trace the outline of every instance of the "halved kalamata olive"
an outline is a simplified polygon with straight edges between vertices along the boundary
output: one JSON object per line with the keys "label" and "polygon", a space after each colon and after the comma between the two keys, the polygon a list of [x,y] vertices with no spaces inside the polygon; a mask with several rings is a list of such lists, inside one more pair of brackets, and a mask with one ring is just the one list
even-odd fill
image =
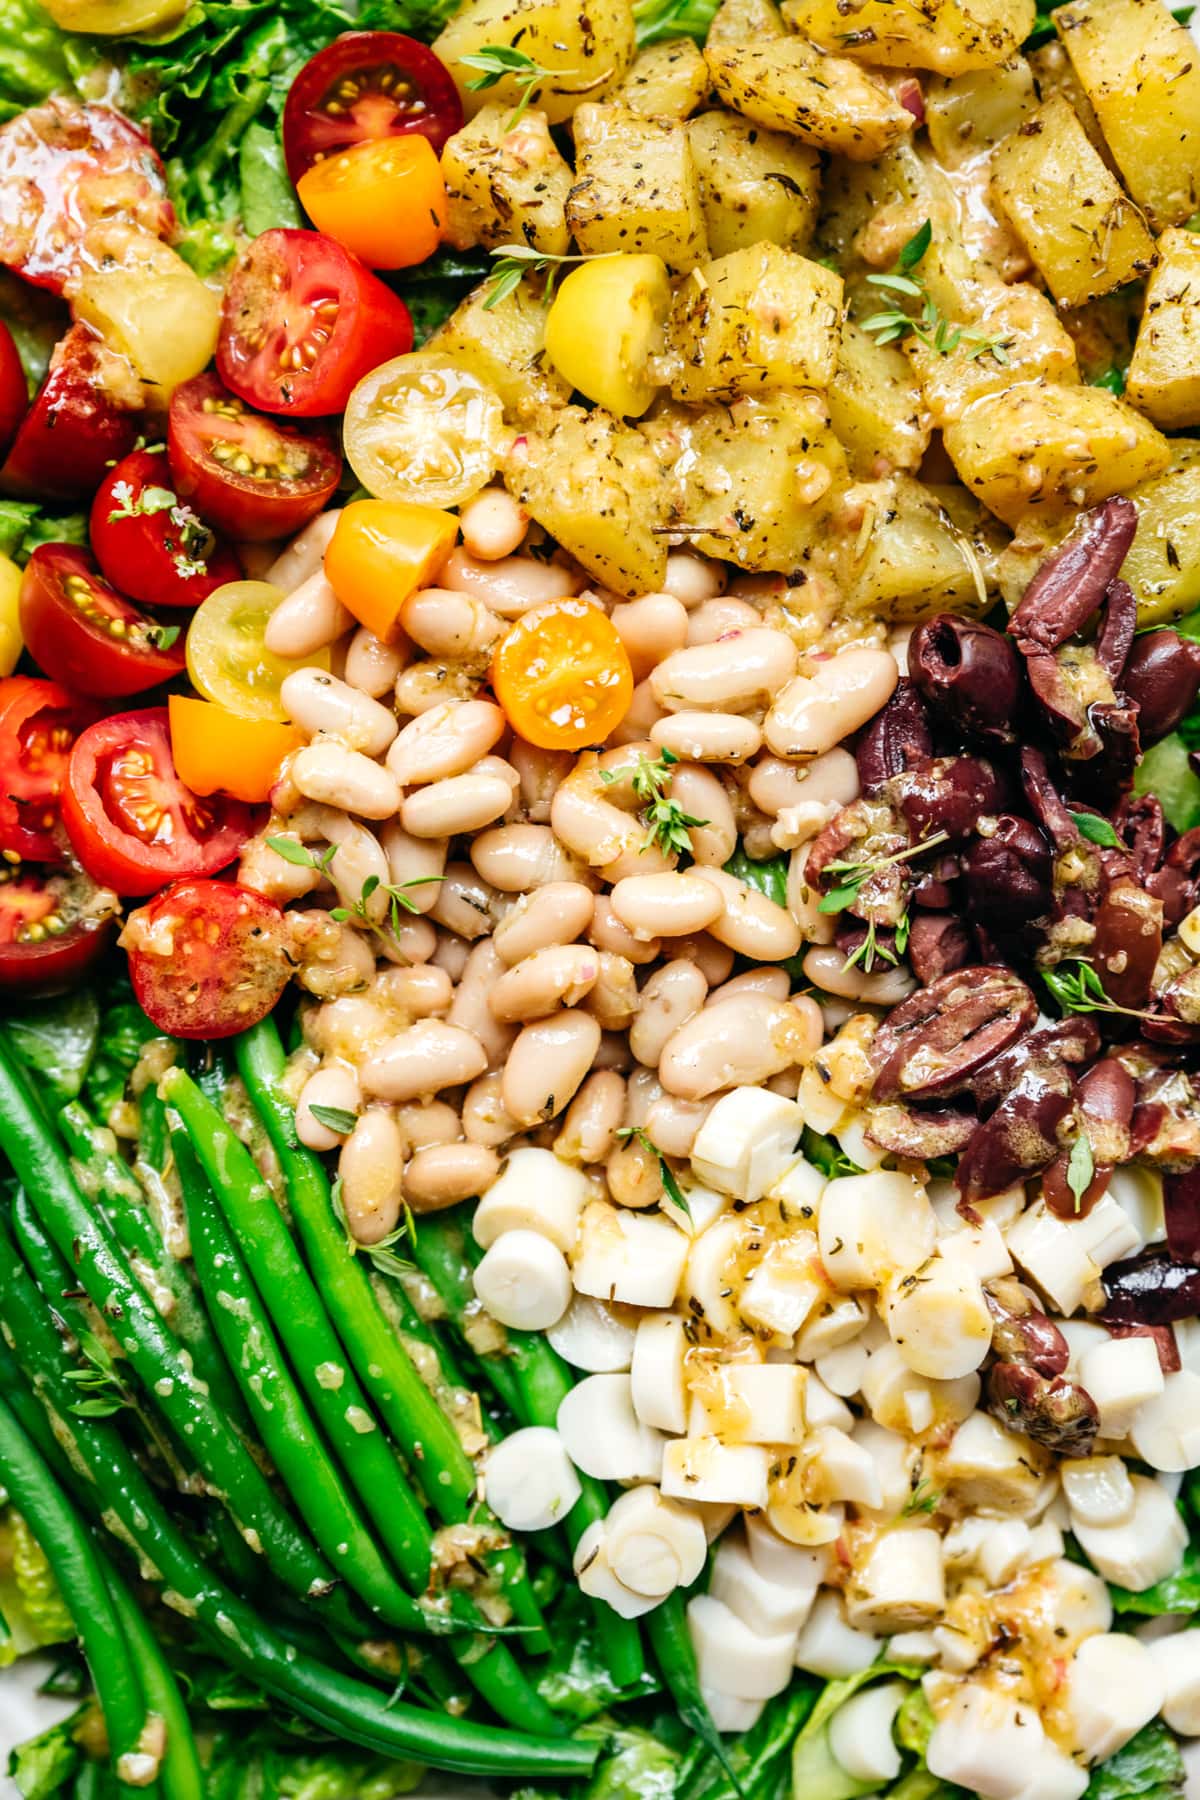
{"label": "halved kalamata olive", "polygon": [[1047,1379],[1030,1366],[1001,1361],[992,1365],[987,1377],[987,1409],[1003,1423],[1048,1448],[1070,1457],[1085,1457],[1091,1454],[1099,1428],[1099,1411],[1086,1389],[1060,1375]]}
{"label": "halved kalamata olive", "polygon": [[1062,545],[1039,567],[1010,621],[1009,630],[1019,645],[1023,641],[1048,649],[1056,648],[1081,629],[1099,608],[1112,581],[1117,576],[1137,529],[1137,507],[1127,497],[1115,497],[1084,514]]}
{"label": "halved kalamata olive", "polygon": [[1030,746],[1024,746],[1020,755],[1021,782],[1027,803],[1037,823],[1050,839],[1055,849],[1061,851],[1080,842],[1080,832],[1063,798],[1054,785],[1046,759],[1042,752]]}
{"label": "halved kalamata olive", "polygon": [[872,796],[891,778],[927,759],[932,753],[932,736],[925,704],[909,679],[901,678],[887,703],[862,732],[855,752],[861,788],[866,795]]}
{"label": "halved kalamata olive", "polygon": [[1181,1173],[1166,1173],[1163,1178],[1163,1199],[1168,1249],[1175,1261],[1200,1266],[1200,1166]]}
{"label": "halved kalamata olive", "polygon": [[1103,1272],[1102,1281],[1107,1299],[1099,1320],[1103,1323],[1168,1324],[1197,1315],[1200,1311],[1200,1266],[1177,1261],[1166,1251],[1153,1251],[1136,1258],[1112,1264]]}
{"label": "halved kalamata olive", "polygon": [[1114,811],[1112,821],[1118,834],[1129,847],[1129,857],[1134,878],[1144,885],[1162,861],[1166,840],[1166,829],[1161,803],[1156,796],[1126,794]]}
{"label": "halved kalamata olive", "polygon": [[954,1179],[964,1200],[970,1202],[996,1195],[1044,1168],[1058,1153],[1057,1129],[1071,1108],[1072,1081],[1066,1070],[1052,1066],[1028,1069],[1020,1075],[1013,1090],[1003,1098],[987,1120],[979,1126],[961,1156]]}
{"label": "halved kalamata olive", "polygon": [[1119,1006],[1135,1009],[1144,1007],[1150,999],[1152,979],[1163,943],[1163,903],[1128,876],[1104,882],[1103,896],[1095,916],[1095,936],[1089,955],[1110,999]]}
{"label": "halved kalamata olive", "polygon": [[1003,635],[982,623],[943,613],[919,626],[909,642],[908,663],[911,681],[937,715],[967,735],[999,743],[1014,743],[1016,735],[1014,727],[1020,695],[1020,668],[1012,644]]}
{"label": "halved kalamata olive", "polygon": [[986,1112],[1010,1093],[1021,1075],[1028,1070],[1063,1065],[1078,1065],[1089,1061],[1099,1053],[1101,1038],[1095,1019],[1082,1015],[1070,1015],[1064,1019],[1040,1026],[997,1055],[973,1074],[966,1085],[980,1110]]}
{"label": "halved kalamata olive", "polygon": [[1042,1192],[1048,1208],[1062,1218],[1085,1217],[1108,1189],[1113,1167],[1129,1160],[1131,1153],[1130,1128],[1136,1093],[1133,1078],[1117,1059],[1108,1057],[1092,1066],[1078,1081],[1075,1098],[1082,1131],[1087,1135],[1094,1172],[1083,1193],[1075,1195],[1068,1178],[1072,1146],[1062,1150],[1042,1174]]}
{"label": "halved kalamata olive", "polygon": [[1174,630],[1163,629],[1149,632],[1136,639],[1125,664],[1120,684],[1128,698],[1139,709],[1139,729],[1142,745],[1146,746],[1169,734],[1192,707],[1200,689],[1200,643],[1182,636]]}
{"label": "halved kalamata olive", "polygon": [[1095,641],[1095,657],[1114,685],[1119,681],[1133,643],[1137,621],[1137,604],[1132,590],[1127,583],[1119,578],[1113,578],[1106,591],[1104,617]]}
{"label": "halved kalamata olive", "polygon": [[1163,1375],[1178,1372],[1182,1366],[1181,1356],[1173,1326],[1169,1324],[1157,1325],[1133,1324],[1127,1322],[1104,1319],[1105,1326],[1114,1338],[1137,1336],[1149,1337],[1154,1343]]}
{"label": "halved kalamata olive", "polygon": [[889,790],[896,799],[915,843],[943,833],[951,844],[960,844],[974,833],[981,817],[998,813],[1002,804],[1000,783],[992,766],[978,757],[961,756],[929,759],[894,780]]}
{"label": "halved kalamata olive", "polygon": [[990,835],[974,840],[966,854],[964,866],[968,904],[971,915],[1006,928],[1045,915],[1052,903],[1052,861],[1049,843],[1032,823],[1013,814],[1001,815]]}
{"label": "halved kalamata olive", "polygon": [[1146,879],[1147,889],[1163,900],[1165,926],[1172,929],[1200,901],[1200,826],[1182,834],[1170,847],[1163,858],[1161,868]]}
{"label": "halved kalamata olive", "polygon": [[877,1072],[873,1092],[876,1099],[931,1097],[961,1091],[980,1067],[1031,1027],[1037,1016],[1037,1004],[1029,988],[1014,972],[1000,965],[974,965],[944,976],[894,1008],[878,1029],[870,1053]]}
{"label": "halved kalamata olive", "polygon": [[953,913],[920,912],[911,914],[910,932],[907,952],[913,972],[921,984],[927,986],[946,974],[962,968],[971,960],[972,952],[971,934],[964,922]]}
{"label": "halved kalamata olive", "polygon": [[[1138,1046],[1141,1057],[1162,1056],[1162,1065],[1143,1070],[1132,1070],[1138,1083],[1137,1099],[1131,1124],[1132,1154],[1143,1156],[1153,1164],[1183,1171],[1200,1162],[1200,1103],[1193,1078],[1168,1051],[1154,1052],[1148,1043]],[[1149,1028],[1151,1021],[1143,1021],[1143,1029]]]}
{"label": "halved kalamata olive", "polygon": [[1132,779],[1140,751],[1137,709],[1130,703],[1096,703],[1089,708],[1088,719],[1092,734],[1097,741],[1095,754],[1082,761],[1071,761],[1071,791],[1108,809]]}
{"label": "halved kalamata olive", "polygon": [[1031,1298],[1015,1280],[1005,1280],[985,1289],[985,1299],[993,1320],[992,1348],[999,1359],[1028,1366],[1049,1379],[1066,1371],[1070,1358],[1069,1347],[1063,1333],[1046,1314],[1035,1306]]}
{"label": "halved kalamata olive", "polygon": [[899,1157],[913,1161],[926,1161],[955,1154],[970,1140],[978,1122],[972,1111],[947,1105],[922,1109],[893,1102],[869,1107],[866,1134],[869,1141]]}
{"label": "halved kalamata olive", "polygon": [[1068,677],[1060,653],[1035,645],[1022,646],[1030,690],[1042,722],[1065,756],[1082,759],[1099,753],[1099,737],[1092,728],[1082,700]]}

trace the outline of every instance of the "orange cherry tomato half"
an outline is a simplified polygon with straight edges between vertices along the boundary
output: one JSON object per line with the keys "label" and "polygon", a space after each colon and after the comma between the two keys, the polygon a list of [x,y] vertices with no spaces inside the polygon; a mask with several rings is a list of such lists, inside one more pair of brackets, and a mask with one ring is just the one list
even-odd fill
{"label": "orange cherry tomato half", "polygon": [[351,147],[317,162],[300,178],[297,189],[301,202],[316,228],[377,270],[406,268],[427,260],[438,247],[446,222],[446,193],[437,155],[426,137],[412,135],[374,139]]}
{"label": "orange cherry tomato half", "polygon": [[218,703],[174,694],[167,696],[172,755],[178,777],[193,793],[204,797],[220,792],[251,804],[266,801],[276,783],[285,758],[304,745],[306,739],[294,726],[268,719],[239,717]]}
{"label": "orange cherry tomato half", "polygon": [[500,642],[493,660],[491,685],[515,732],[531,743],[547,749],[578,750],[604,741],[627,713],[633,696],[633,675],[627,652],[609,618],[596,606],[582,599],[559,599],[535,608],[521,617]]}
{"label": "orange cherry tomato half", "polygon": [[458,516],[421,504],[368,499],[349,502],[342,510],[324,558],[324,572],[340,601],[360,622],[385,642],[398,641],[400,608],[411,593],[429,584],[453,548],[458,532]]}

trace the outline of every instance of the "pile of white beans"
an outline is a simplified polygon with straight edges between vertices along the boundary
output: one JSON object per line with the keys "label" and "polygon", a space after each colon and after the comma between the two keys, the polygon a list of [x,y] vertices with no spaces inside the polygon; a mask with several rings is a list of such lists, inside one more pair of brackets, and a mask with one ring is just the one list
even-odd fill
{"label": "pile of white beans", "polygon": [[[289,907],[300,982],[310,993],[296,1083],[300,1135],[315,1149],[340,1149],[342,1196],[351,1230],[365,1244],[388,1236],[406,1203],[416,1212],[448,1206],[486,1189],[514,1144],[543,1144],[590,1170],[619,1205],[649,1207],[663,1194],[658,1159],[631,1127],[667,1157],[684,1157],[716,1098],[740,1084],[766,1084],[790,1098],[825,1031],[860,1006],[895,1004],[912,986],[906,970],[848,970],[804,877],[810,839],[859,790],[854,757],[838,745],[888,700],[900,668],[876,620],[845,625],[836,655],[813,656],[806,645],[830,639],[822,600],[771,578],[739,578],[685,550],[670,554],[664,592],[629,601],[592,591],[566,558],[531,554],[539,534],[509,494],[489,488],[462,509],[461,538],[432,587],[411,595],[400,612],[405,641],[387,645],[354,622],[326,580],[321,562],[338,514],[323,513],[262,573],[284,594],[268,625],[267,647],[294,660],[331,651],[331,668],[304,667],[283,682],[285,711],[310,740],[283,771],[269,827],[245,849],[239,879]],[[607,744],[579,754],[543,750],[514,735],[486,683],[493,649],[513,620],[545,601],[581,593],[609,615],[629,654],[636,685],[629,714]],[[651,845],[631,774],[671,750],[669,793],[693,819],[690,868]],[[787,905],[777,905],[723,870],[741,838],[752,856],[791,855]],[[325,871],[289,861],[266,841],[284,835],[320,854],[335,846]],[[313,1105],[357,1115],[344,1140],[314,1116]],[[805,950],[802,982],[777,965]],[[395,933],[388,884],[405,896]],[[809,982],[832,1001],[790,996]]]}

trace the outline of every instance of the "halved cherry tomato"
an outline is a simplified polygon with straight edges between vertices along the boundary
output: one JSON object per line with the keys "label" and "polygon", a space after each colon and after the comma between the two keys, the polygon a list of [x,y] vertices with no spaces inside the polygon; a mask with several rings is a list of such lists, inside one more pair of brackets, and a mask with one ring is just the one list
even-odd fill
{"label": "halved cherry tomato", "polygon": [[551,749],[577,750],[604,740],[623,719],[631,703],[634,683],[629,658],[620,638],[607,616],[596,606],[582,599],[561,599],[536,607],[519,618],[500,642],[493,659],[491,685],[514,730],[532,744]]}
{"label": "halved cherry tomato", "polygon": [[29,393],[23,366],[12,335],[7,326],[0,322],[0,459],[8,453],[21,421],[29,410]]}
{"label": "halved cherry tomato", "polygon": [[362,141],[415,134],[426,137],[438,152],[463,123],[463,107],[454,80],[441,60],[423,43],[394,31],[346,32],[306,63],[292,83],[283,114],[283,138],[286,163],[294,184],[317,162]]}
{"label": "halved cherry tomato", "polygon": [[282,910],[272,900],[237,884],[189,878],[175,882],[129,916],[120,940],[129,955],[130,977],[139,1004],[158,1029],[181,1038],[222,1038],[246,1029],[264,1017],[276,1004],[293,970],[288,953],[288,930]]}
{"label": "halved cherry tomato", "polygon": [[303,746],[307,739],[294,726],[267,719],[242,717],[213,702],[174,694],[168,700],[172,753],[178,775],[194,793],[205,796],[220,792],[249,803],[266,802],[277,781],[285,758]]}
{"label": "halved cherry tomato", "polygon": [[321,510],[338,486],[343,463],[331,440],[320,430],[301,431],[249,410],[213,373],[207,373],[179,386],[171,397],[168,428],[168,454],[176,492],[193,501],[201,515],[236,539],[257,541],[291,536]]}
{"label": "halved cherry tomato", "polygon": [[260,234],[237,265],[226,289],[216,359],[221,380],[248,404],[302,418],[339,413],[360,377],[379,364],[412,348],[412,320],[404,303],[341,246],[317,232],[278,228]]}
{"label": "halved cherry tomato", "polygon": [[168,197],[163,167],[147,136],[123,115],[109,107],[56,97],[18,114],[0,128],[0,259],[33,283],[59,293],[79,269],[81,241],[91,227],[114,219],[165,240],[174,233],[177,219]]}
{"label": "halved cherry tomato", "polygon": [[17,989],[43,994],[70,989],[110,943],[117,909],[115,896],[98,888],[87,875],[20,866],[0,868],[0,991]]}
{"label": "halved cherry tomato", "polygon": [[256,825],[254,809],[234,800],[197,798],[179,779],[171,756],[167,708],[157,708],[106,717],[82,733],[71,752],[62,797],[62,820],[76,856],[93,879],[123,895],[144,895],[183,875],[213,875],[231,864]]}
{"label": "halved cherry tomato", "polygon": [[217,587],[241,578],[241,567],[232,549],[219,541],[190,505],[175,492],[166,450],[136,450],[116,464],[99,488],[91,509],[89,531],[92,548],[104,574],[122,593],[142,602],[171,607],[195,607]]}
{"label": "halved cherry tomato", "polygon": [[71,498],[93,494],[111,464],[129,453],[136,441],[143,390],[127,364],[107,350],[85,325],[75,324],[54,350],[46,379],[19,427],[0,478],[0,483],[7,492]]}
{"label": "halved cherry tomato", "polygon": [[435,252],[445,229],[447,208],[445,186],[436,154],[425,137],[374,140],[353,146],[315,164],[298,182],[299,199],[315,226],[374,269],[399,269],[422,263]]}
{"label": "halved cherry tomato", "polygon": [[267,648],[265,637],[269,619],[283,597],[279,589],[266,582],[238,581],[216,591],[198,608],[187,633],[187,663],[193,685],[205,698],[243,718],[283,722],[287,716],[280,692],[285,678],[303,668],[329,669],[330,655],[326,648],[295,659],[280,657]]}
{"label": "halved cherry tomato", "polygon": [[66,857],[59,829],[61,796],[66,777],[69,753],[77,737],[95,718],[95,707],[55,682],[22,676],[12,676],[0,681],[0,849],[6,856],[59,865]]}
{"label": "halved cherry tomato", "polygon": [[181,675],[187,663],[182,629],[151,620],[105,580],[87,553],[71,544],[40,545],[29,559],[22,582],[20,601],[21,630],[27,649],[41,668],[57,681],[94,697],[115,698],[141,692]]}
{"label": "halved cherry tomato", "polygon": [[454,515],[428,506],[370,499],[352,502],[342,510],[324,559],[325,574],[341,602],[364,625],[385,642],[397,637],[399,612],[410,593],[427,586],[448,555],[457,537],[458,520]]}

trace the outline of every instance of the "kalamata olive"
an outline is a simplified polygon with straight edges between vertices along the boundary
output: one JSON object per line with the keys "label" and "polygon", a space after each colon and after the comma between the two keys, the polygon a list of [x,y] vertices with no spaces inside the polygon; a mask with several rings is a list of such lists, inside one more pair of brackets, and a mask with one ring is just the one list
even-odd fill
{"label": "kalamata olive", "polygon": [[837,947],[845,957],[850,958],[868,974],[881,972],[885,968],[894,967],[902,960],[896,948],[896,934],[893,926],[876,926],[873,937],[873,948],[866,948],[870,927],[854,914],[846,911],[838,915],[835,942]]}
{"label": "kalamata olive", "polygon": [[948,1105],[920,1108],[891,1102],[869,1107],[866,1134],[869,1141],[903,1159],[914,1161],[926,1161],[955,1154],[963,1148],[972,1135],[978,1122],[973,1111]]}
{"label": "kalamata olive", "polygon": [[987,1112],[1013,1089],[1021,1075],[1028,1070],[1065,1065],[1076,1066],[1090,1061],[1100,1050],[1100,1032],[1095,1020],[1083,1015],[1070,1015],[1064,1019],[1039,1026],[975,1071],[966,1085],[981,1112]]}
{"label": "kalamata olive", "polygon": [[1157,1325],[1132,1324],[1127,1322],[1104,1319],[1105,1326],[1114,1338],[1137,1336],[1149,1337],[1154,1343],[1163,1375],[1178,1372],[1182,1365],[1181,1355],[1173,1326],[1169,1324]]}
{"label": "kalamata olive", "polygon": [[871,1056],[876,1072],[873,1094],[876,1099],[933,1097],[963,1090],[974,1072],[1032,1027],[1037,1015],[1037,1004],[1029,988],[1013,971],[998,965],[974,965],[944,976],[898,1005],[881,1024],[872,1043]]}
{"label": "kalamata olive", "polygon": [[1128,698],[1139,709],[1139,729],[1142,745],[1146,746],[1169,734],[1192,707],[1200,689],[1200,644],[1169,629],[1149,632],[1136,639],[1125,663],[1121,684]]}
{"label": "kalamata olive", "polygon": [[972,958],[971,934],[963,921],[953,913],[918,912],[911,915],[908,956],[914,974],[922,985],[928,986],[944,975],[964,967]]}
{"label": "kalamata olive", "polygon": [[1107,812],[1132,778],[1140,752],[1137,709],[1130,703],[1095,703],[1087,710],[1090,733],[1096,744],[1095,753],[1069,764],[1072,793],[1101,805]]}
{"label": "kalamata olive", "polygon": [[[1162,1065],[1134,1072],[1139,1086],[1131,1126],[1131,1151],[1155,1164],[1178,1171],[1189,1169],[1200,1162],[1200,1106],[1193,1078],[1168,1051],[1161,1051]],[[1139,1045],[1141,1055],[1153,1054],[1150,1045]],[[1144,1030],[1151,1021],[1143,1021]]]}
{"label": "kalamata olive", "polygon": [[1048,842],[1032,823],[1012,814],[1001,815],[990,835],[976,839],[967,851],[964,864],[968,905],[971,915],[1007,927],[1045,915],[1052,902],[1051,850]]}
{"label": "kalamata olive", "polygon": [[1002,789],[992,766],[978,757],[962,756],[929,759],[892,781],[889,791],[895,797],[915,843],[942,833],[951,844],[960,844],[973,833],[981,817],[1000,812]]}
{"label": "kalamata olive", "polygon": [[1113,579],[1117,576],[1135,534],[1138,518],[1136,505],[1126,497],[1115,497],[1084,514],[1062,545],[1041,564],[1009,622],[1009,629],[1019,646],[1023,641],[1048,649],[1056,648],[1081,629],[1099,608]]}
{"label": "kalamata olive", "polygon": [[1061,1331],[1045,1313],[1035,1306],[1029,1295],[1015,1280],[1007,1279],[985,1289],[985,1299],[993,1320],[992,1350],[1000,1360],[1031,1366],[1037,1373],[1049,1378],[1064,1373],[1070,1360],[1069,1346]]}
{"label": "kalamata olive", "polygon": [[1181,1173],[1166,1173],[1163,1178],[1163,1198],[1168,1250],[1176,1261],[1200,1266],[1200,1166]]}
{"label": "kalamata olive", "polygon": [[1119,578],[1113,578],[1106,591],[1103,620],[1095,641],[1095,652],[1097,660],[1114,685],[1119,682],[1133,642],[1137,623],[1137,603],[1130,585]]}
{"label": "kalamata olive", "polygon": [[932,754],[932,736],[925,704],[911,681],[902,677],[887,703],[862,732],[855,752],[860,784],[865,795],[874,795],[891,778],[927,759]]}
{"label": "kalamata olive", "polygon": [[1147,888],[1163,901],[1165,927],[1173,929],[1200,900],[1200,826],[1182,834],[1170,847],[1163,858],[1161,868],[1146,879]]}
{"label": "kalamata olive", "polygon": [[1035,820],[1049,838],[1055,849],[1060,851],[1079,843],[1080,832],[1065,802],[1055,786],[1045,757],[1040,750],[1028,745],[1022,748],[1020,756],[1020,777],[1027,804]]}
{"label": "kalamata olive", "polygon": [[1117,1059],[1107,1056],[1078,1079],[1075,1097],[1081,1132],[1086,1133],[1094,1172],[1082,1194],[1075,1194],[1069,1182],[1071,1147],[1064,1148],[1042,1174],[1042,1193],[1048,1207],[1062,1218],[1085,1217],[1108,1189],[1113,1167],[1129,1160],[1131,1153],[1130,1128],[1136,1093],[1133,1078]]}
{"label": "kalamata olive", "polygon": [[1144,1008],[1150,998],[1152,977],[1162,948],[1163,934],[1163,902],[1123,874],[1114,880],[1104,879],[1101,901],[1095,917],[1095,936],[1089,955],[1109,998],[1117,1005],[1134,1009]]}
{"label": "kalamata olive", "polygon": [[1029,1366],[999,1360],[991,1367],[987,1379],[987,1409],[1004,1424],[1052,1450],[1071,1457],[1085,1457],[1091,1454],[1099,1428],[1099,1411],[1087,1391],[1061,1374],[1048,1379]]}
{"label": "kalamata olive", "polygon": [[1065,1069],[1051,1066],[1025,1069],[1015,1086],[977,1129],[962,1154],[954,1178],[964,1201],[977,1201],[997,1194],[1043,1169],[1058,1153],[1057,1129],[1071,1108],[1072,1081]]}
{"label": "kalamata olive", "polygon": [[1100,747],[1098,734],[1093,730],[1083,703],[1074,686],[1068,679],[1060,653],[1034,644],[1022,645],[1029,687],[1042,724],[1067,757],[1084,758],[1098,754]]}
{"label": "kalamata olive", "polygon": [[912,683],[938,716],[967,735],[998,743],[1015,742],[1014,726],[1020,694],[1020,668],[1012,645],[1002,634],[981,623],[950,614],[941,614],[919,626],[909,643],[908,666]]}
{"label": "kalamata olive", "polygon": [[1102,1322],[1161,1325],[1192,1317],[1200,1312],[1200,1266],[1177,1261],[1166,1251],[1153,1251],[1132,1259],[1110,1265],[1103,1273],[1102,1280],[1107,1299],[1100,1317]]}
{"label": "kalamata olive", "polygon": [[1145,886],[1162,861],[1166,839],[1166,829],[1161,803],[1156,796],[1148,794],[1139,795],[1127,794],[1113,812],[1112,822],[1118,834],[1129,847],[1129,858],[1134,879]]}

